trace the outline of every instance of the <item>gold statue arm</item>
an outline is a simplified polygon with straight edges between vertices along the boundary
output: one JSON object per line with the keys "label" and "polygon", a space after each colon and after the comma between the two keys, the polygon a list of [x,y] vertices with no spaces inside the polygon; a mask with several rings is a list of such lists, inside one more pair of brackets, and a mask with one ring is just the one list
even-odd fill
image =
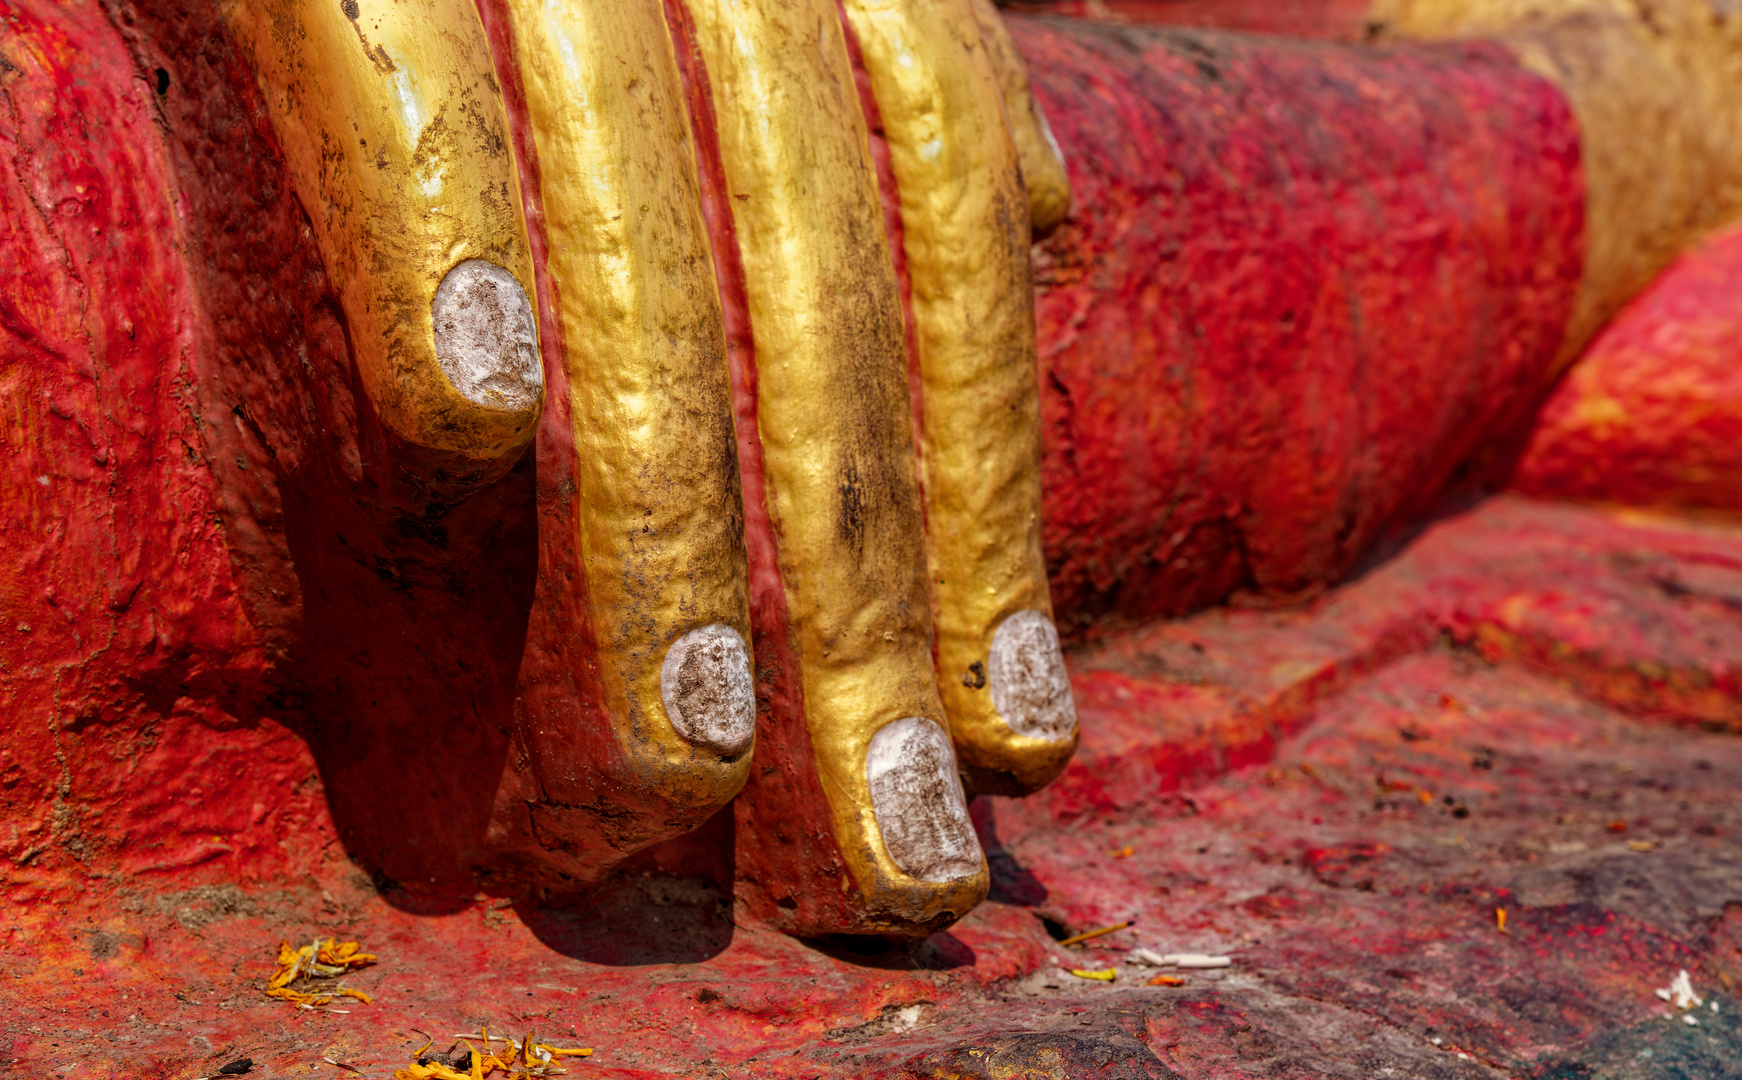
{"label": "gold statue arm", "polygon": [[531,440],[543,401],[529,254],[506,118],[479,17],[470,0],[261,0],[230,5],[224,16],[252,58],[291,174],[345,312],[360,381],[383,426],[405,444],[406,460],[420,481],[464,489],[502,474]]}
{"label": "gold statue arm", "polygon": [[1076,714],[1052,616],[1041,544],[1040,432],[1031,279],[1029,209],[995,68],[970,0],[844,0],[843,6],[858,41],[888,143],[899,202],[917,343],[920,445],[938,682],[963,770],[975,791],[1021,795],[1039,789],[1061,771],[1076,747]]}

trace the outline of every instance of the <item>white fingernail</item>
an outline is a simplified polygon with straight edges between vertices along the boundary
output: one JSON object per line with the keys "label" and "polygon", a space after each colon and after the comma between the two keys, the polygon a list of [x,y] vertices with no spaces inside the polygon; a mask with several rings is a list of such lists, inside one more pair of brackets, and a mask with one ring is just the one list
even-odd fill
{"label": "white fingernail", "polygon": [[981,852],[970,822],[954,756],[948,736],[940,725],[926,718],[908,717],[889,723],[875,733],[868,748],[866,765],[873,811],[885,848],[893,860],[909,877],[938,883],[972,876],[981,869]]}
{"label": "white fingernail", "polygon": [[755,698],[748,653],[740,633],[730,626],[716,623],[688,632],[671,645],[662,664],[660,680],[662,701],[673,728],[688,742],[730,757],[749,747],[754,733]]}
{"label": "white fingernail", "polygon": [[1052,621],[1037,610],[1022,610],[1006,618],[995,630],[988,658],[988,683],[993,704],[1000,717],[1018,734],[1036,738],[1061,741],[1070,738],[1077,728],[1077,718],[1070,683],[1066,672],[1058,635]]}
{"label": "white fingernail", "polygon": [[543,384],[533,311],[521,284],[505,269],[485,260],[471,258],[451,268],[439,286],[431,305],[437,358],[448,380],[463,396],[476,404],[511,410],[525,409],[536,401]]}

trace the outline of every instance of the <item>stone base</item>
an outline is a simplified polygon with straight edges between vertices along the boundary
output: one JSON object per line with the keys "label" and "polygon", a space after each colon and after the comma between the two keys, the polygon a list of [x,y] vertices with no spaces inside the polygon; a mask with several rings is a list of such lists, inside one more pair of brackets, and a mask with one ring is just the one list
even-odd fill
{"label": "stone base", "polygon": [[[361,875],[332,843],[303,876],[243,888],[172,869],[111,880],[93,872],[74,903],[18,905],[0,953],[0,1074],[75,1078],[203,1077],[239,1056],[255,1059],[254,1076],[340,1075],[324,1056],[385,1078],[434,1036],[489,1029],[597,1051],[568,1067],[570,1077],[1080,1077],[1487,1076],[1734,1076],[1742,1057],[1742,814],[1735,658],[1742,657],[1742,529],[1669,523],[1503,497],[1432,525],[1363,577],[1298,611],[1218,609],[1080,650],[1073,659],[1086,741],[1069,774],[1035,800],[979,800],[974,819],[992,856],[994,898],[952,929],[914,947],[863,939],[801,941],[732,920],[729,815],[650,853],[589,897],[542,906],[482,898],[441,904]],[[318,935],[360,940],[381,962],[345,980],[375,999],[310,1013],[262,996],[280,937],[301,943]],[[1134,948],[1230,954],[1228,969],[1171,971],[1184,985],[1152,987]],[[1685,968],[1705,1002],[1690,1025],[1654,994]],[[1057,938],[1130,918],[1136,925],[1067,950]],[[1063,969],[1118,969],[1112,982],[1083,980]]]}

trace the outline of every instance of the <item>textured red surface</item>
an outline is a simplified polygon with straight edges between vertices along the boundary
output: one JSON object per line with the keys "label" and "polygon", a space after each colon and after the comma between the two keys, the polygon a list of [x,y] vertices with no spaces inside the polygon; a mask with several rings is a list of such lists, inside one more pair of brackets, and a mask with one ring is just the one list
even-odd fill
{"label": "textured red surface", "polygon": [[[1517,1076],[1728,1077],[1742,1046],[1734,979],[1742,973],[1741,742],[1697,729],[1698,708],[1611,694],[1591,666],[1722,671],[1742,640],[1742,534],[1501,499],[1435,525],[1383,567],[1298,613],[1208,612],[1074,658],[1089,748],[1052,804],[982,799],[974,813],[993,856],[995,897],[956,928],[915,947],[789,939],[731,912],[728,865],[694,862],[710,838],[659,847],[583,905],[559,909],[491,902],[443,917],[417,916],[343,866],[262,886],[99,888],[60,910],[15,908],[0,961],[0,1068],[38,1076],[194,1077],[245,1054],[266,1078],[329,1072],[324,1055],[384,1078],[424,1042],[417,1031],[532,1030],[599,1049],[574,1076],[996,1077],[1002,1065],[1073,1077],[1480,1076],[1488,1066]],[[300,1013],[260,995],[277,937],[360,937],[383,961],[348,981],[376,998],[344,1015]],[[1161,951],[1228,951],[1236,963],[1224,972],[1187,972],[1184,987],[1147,987],[1129,952],[1137,944]],[[1721,1008],[1694,1027],[1664,1021],[1654,992],[1684,967]],[[1187,709],[1153,707],[1169,693],[1224,730],[1260,731],[1266,745],[1218,758]],[[1067,952],[1050,935],[1131,918],[1137,926]],[[1534,616],[1571,598],[1596,614],[1574,624]],[[1113,984],[1081,982],[1059,967],[1119,968]],[[1691,590],[1662,583],[1705,573]]]}
{"label": "textured red surface", "polygon": [[1513,480],[1517,489],[1536,494],[1618,502],[1630,505],[1742,513],[1742,229],[1731,229],[1682,256],[1600,333],[1546,404]]}
{"label": "textured red surface", "polygon": [[1058,20],[1010,19],[1069,167],[1078,210],[1036,250],[1045,434],[1046,545],[1056,604],[1075,631],[1107,616],[1131,621],[1201,607],[1237,591],[1298,595],[1341,577],[1399,514],[1432,499],[1471,451],[1515,423],[1557,351],[1581,270],[1582,184],[1573,118],[1556,90],[1493,47],[1379,50]]}
{"label": "textured red surface", "polygon": [[6,735],[0,750],[0,795],[11,904],[41,899],[36,883],[67,886],[91,872],[179,878],[279,874],[314,857],[331,833],[303,743],[267,714],[286,677],[281,647],[256,629],[293,613],[296,595],[248,597],[219,517],[240,502],[254,509],[252,524],[272,524],[277,499],[237,432],[246,418],[211,396],[205,365],[226,319],[248,319],[246,306],[215,316],[199,304],[178,246],[187,220],[173,199],[177,184],[158,126],[163,104],[100,8],[73,2],[48,8],[1,4],[0,238],[0,376],[6,402],[0,470],[0,698],[6,702]]}
{"label": "textured red surface", "polygon": [[[537,567],[532,459],[463,503],[412,481],[357,385],[343,322],[299,202],[288,183],[249,69],[223,34],[209,5],[116,6],[110,17],[134,56],[131,64],[106,66],[95,77],[122,85],[160,69],[159,125],[140,125],[130,137],[157,145],[173,171],[178,229],[149,239],[180,256],[192,289],[181,299],[209,319],[209,331],[190,352],[191,386],[205,398],[184,404],[203,416],[206,460],[225,496],[219,517],[245,589],[246,610],[269,642],[287,653],[269,713],[303,737],[318,769],[319,787],[307,771],[276,789],[320,791],[348,852],[389,877],[437,892],[472,889],[494,789],[508,751],[508,721]],[[259,872],[248,865],[225,861],[225,877]],[[42,91],[20,82],[14,95]],[[324,846],[332,834],[309,836]]]}

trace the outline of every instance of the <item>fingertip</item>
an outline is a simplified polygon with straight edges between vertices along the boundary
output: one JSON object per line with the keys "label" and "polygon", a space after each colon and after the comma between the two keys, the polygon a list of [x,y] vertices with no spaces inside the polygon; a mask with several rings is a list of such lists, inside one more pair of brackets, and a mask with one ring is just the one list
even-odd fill
{"label": "fingertip", "polygon": [[1055,742],[1071,740],[1077,732],[1077,712],[1059,638],[1052,620],[1038,610],[1024,609],[1004,619],[994,632],[988,656],[987,675],[992,703],[1000,719],[1018,735]]}
{"label": "fingertip", "polygon": [[436,356],[443,374],[462,397],[474,404],[507,412],[528,410],[539,404],[544,382],[533,309],[523,286],[507,269],[485,259],[467,259],[449,270],[436,290],[431,307]]}
{"label": "fingertip", "polygon": [[660,678],[661,699],[672,726],[685,741],[728,757],[740,755],[753,743],[755,724],[755,697],[748,652],[741,633],[726,624],[714,623],[686,633],[670,646],[663,661]]}
{"label": "fingertip", "polygon": [[970,820],[949,737],[937,722],[921,717],[905,717],[885,725],[872,736],[866,754],[866,772],[874,816],[884,846],[893,862],[908,876],[931,884],[968,880],[983,871],[984,858]]}

